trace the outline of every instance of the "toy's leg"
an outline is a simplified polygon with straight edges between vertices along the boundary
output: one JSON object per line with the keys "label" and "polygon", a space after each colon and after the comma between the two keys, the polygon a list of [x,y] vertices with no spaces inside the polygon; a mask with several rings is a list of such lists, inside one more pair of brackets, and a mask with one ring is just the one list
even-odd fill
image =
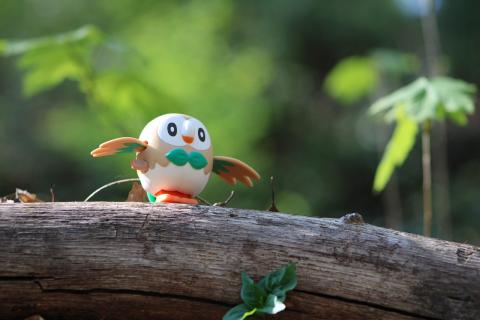
{"label": "toy's leg", "polygon": [[186,204],[197,205],[199,201],[195,199],[188,195],[179,192],[163,191],[162,189],[162,191],[156,194],[156,202],[171,203],[181,203]]}
{"label": "toy's leg", "polygon": [[156,197],[152,194],[148,192],[147,193],[147,197],[150,203],[152,203],[156,202]]}

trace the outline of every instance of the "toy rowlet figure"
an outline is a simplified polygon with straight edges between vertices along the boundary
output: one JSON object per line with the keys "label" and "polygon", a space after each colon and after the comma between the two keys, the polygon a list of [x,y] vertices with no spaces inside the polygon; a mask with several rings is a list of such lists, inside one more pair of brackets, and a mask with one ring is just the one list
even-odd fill
{"label": "toy rowlet figure", "polygon": [[147,192],[148,197],[151,202],[170,202],[190,204],[199,204],[195,198],[205,187],[212,171],[217,174],[228,183],[235,184],[237,180],[252,188],[252,179],[260,179],[259,174],[251,167],[239,160],[233,158],[220,156],[213,156],[212,144],[206,127],[198,120],[190,116],[179,114],[165,114],[154,119],[147,124],[141,133],[139,139],[131,137],[123,137],[105,142],[90,153],[94,157],[100,157],[113,155],[119,153],[136,152],[136,159],[132,160],[131,167],[136,170],[143,187]]}

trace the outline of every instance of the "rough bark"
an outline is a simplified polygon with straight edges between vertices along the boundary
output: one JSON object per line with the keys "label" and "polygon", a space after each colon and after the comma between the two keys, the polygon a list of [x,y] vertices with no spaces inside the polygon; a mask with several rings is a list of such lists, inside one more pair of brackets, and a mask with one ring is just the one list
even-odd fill
{"label": "rough bark", "polygon": [[240,272],[245,271],[256,279],[290,261],[297,263],[298,286],[287,297],[287,310],[271,318],[276,319],[480,319],[480,247],[443,241],[377,227],[363,223],[357,214],[341,219],[320,219],[276,213],[218,207],[129,203],[98,203],[81,203],[0,204],[0,319],[21,319],[40,313],[46,320],[61,319],[219,319],[232,306],[240,302]]}

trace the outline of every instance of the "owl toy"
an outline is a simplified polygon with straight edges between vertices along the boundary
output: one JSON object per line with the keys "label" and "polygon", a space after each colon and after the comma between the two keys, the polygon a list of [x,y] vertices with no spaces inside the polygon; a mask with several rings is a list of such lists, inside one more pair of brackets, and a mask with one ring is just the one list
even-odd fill
{"label": "owl toy", "polygon": [[260,180],[260,175],[252,168],[243,162],[233,158],[221,156],[213,156],[213,150],[211,140],[206,127],[198,120],[190,116],[179,114],[165,114],[154,119],[147,124],[141,133],[139,139],[131,137],[123,137],[107,141],[91,152],[92,157],[100,157],[113,155],[118,153],[135,152],[137,157],[131,161],[131,168],[137,171],[142,186],[146,191],[150,202],[169,202],[191,204],[199,204],[195,197],[205,188],[212,172],[217,174],[228,183],[234,184],[238,181],[249,187],[253,186],[252,180]]}

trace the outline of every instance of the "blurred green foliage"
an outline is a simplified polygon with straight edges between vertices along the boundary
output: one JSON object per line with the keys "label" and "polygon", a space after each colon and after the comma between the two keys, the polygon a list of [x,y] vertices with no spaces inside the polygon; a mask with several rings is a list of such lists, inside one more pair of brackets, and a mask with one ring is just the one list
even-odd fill
{"label": "blurred green foliage", "polygon": [[329,74],[326,80],[325,85],[328,93],[339,101],[346,104],[350,104],[371,93],[377,87],[379,79],[375,64],[373,60],[367,57],[351,57],[340,61]]}
{"label": "blurred green foliage", "polygon": [[[349,211],[358,211],[371,223],[384,225],[385,207],[379,195],[372,195],[371,186],[378,158],[378,140],[385,142],[391,133],[376,130],[378,125],[365,115],[366,98],[375,99],[413,80],[421,70],[423,46],[418,18],[402,11],[395,1],[366,0],[362,1],[271,0],[259,1],[210,0],[166,1],[138,0],[33,1],[3,0],[0,9],[0,40],[0,50],[5,55],[0,62],[0,194],[8,194],[18,186],[38,193],[46,199],[52,185],[58,201],[81,200],[97,187],[113,180],[136,176],[129,166],[129,155],[93,160],[88,153],[101,142],[122,135],[137,136],[147,121],[163,113],[178,112],[190,114],[202,120],[210,130],[216,154],[241,158],[257,169],[265,178],[252,189],[237,187],[231,206],[265,209],[270,205],[270,187],[267,177],[274,175],[279,209],[296,213],[337,217]],[[477,206],[480,152],[474,148],[480,134],[480,118],[474,114],[464,128],[448,127],[454,240],[480,242],[480,212]],[[480,3],[474,0],[456,1],[443,1],[439,16],[442,45],[452,76],[474,83],[480,83],[480,71],[475,68],[480,36],[480,22],[476,16]],[[405,160],[398,177],[404,214],[400,229],[416,232],[420,230],[419,162],[409,160],[418,156],[418,147],[413,145],[412,156]],[[357,71],[344,70],[346,82],[336,79],[343,104],[352,104],[354,108],[340,108],[323,94],[326,77],[339,61],[357,56]],[[222,200],[229,194],[229,187],[214,176],[202,196],[214,202]],[[129,187],[124,185],[105,190],[98,196],[98,200],[124,200]],[[434,235],[443,237],[436,225]]]}
{"label": "blurred green foliage", "polygon": [[419,126],[436,121],[444,121],[445,117],[448,117],[458,124],[465,125],[467,121],[467,116],[474,113],[474,96],[476,89],[474,85],[458,80],[445,77],[434,78],[430,80],[422,77],[410,84],[397,90],[373,103],[369,110],[370,114],[384,113],[385,122],[397,121],[397,126],[377,169],[374,182],[374,191],[382,191],[392,174],[395,167],[402,165],[413,147]]}
{"label": "blurred green foliage", "polygon": [[384,49],[373,49],[369,55],[365,56],[354,56],[345,58],[339,61],[328,74],[324,84],[326,92],[342,104],[349,105],[358,102],[363,98],[375,95],[380,86],[386,86],[381,82],[396,80],[400,80],[402,76],[415,74],[419,68],[419,63],[418,58],[414,55],[394,50]]}

